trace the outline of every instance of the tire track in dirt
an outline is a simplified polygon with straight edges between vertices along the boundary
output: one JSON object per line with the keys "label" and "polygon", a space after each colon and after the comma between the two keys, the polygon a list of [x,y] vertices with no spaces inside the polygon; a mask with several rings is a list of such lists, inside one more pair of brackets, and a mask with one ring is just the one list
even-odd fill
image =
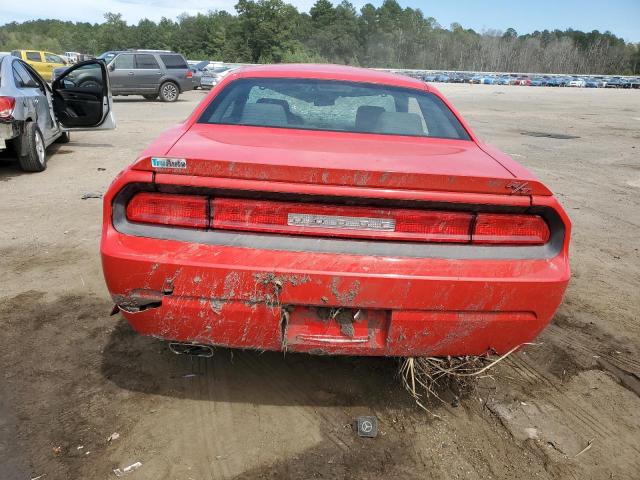
{"label": "tire track in dirt", "polygon": [[[546,337],[551,339],[552,342],[564,347],[569,347],[578,353],[583,355],[583,359],[591,359],[591,361],[598,356],[604,358],[612,364],[622,369],[630,372],[636,375],[640,375],[640,361],[632,357],[633,353],[630,349],[627,355],[623,355],[622,352],[630,348],[633,343],[629,342],[624,346],[616,340],[610,339],[603,341],[599,339],[602,335],[595,334],[588,335],[576,329],[568,330],[553,324],[547,327]],[[620,352],[620,354],[612,354],[611,349]]]}
{"label": "tire track in dirt", "polygon": [[[286,442],[286,435],[276,427],[273,431],[270,426],[285,423],[294,431],[307,431],[307,441],[302,441],[303,445],[314,439],[319,443],[324,437],[342,448],[346,447],[336,436],[314,434],[322,420],[331,421],[328,417],[320,415],[320,420],[311,407],[306,406],[310,400],[303,390],[296,388],[282,376],[270,370],[262,361],[262,357],[252,352],[236,352],[231,366],[226,362],[216,362],[216,356],[212,359],[197,359],[198,371],[196,386],[203,401],[198,403],[197,411],[199,434],[204,446],[203,451],[207,458],[207,467],[203,473],[213,480],[231,478],[253,464],[252,460],[248,464],[235,454],[229,457],[216,454],[229,451],[229,444],[253,446],[271,442],[277,437]],[[237,402],[233,396],[242,397],[241,392],[254,386],[264,394],[263,403],[251,401],[249,409],[246,402]],[[262,449],[267,453],[275,450],[266,445]],[[231,351],[216,350],[220,355],[226,355]],[[225,431],[226,435],[220,438],[219,431]],[[265,459],[258,458],[259,466]],[[269,384],[265,392],[265,382]]]}
{"label": "tire track in dirt", "polygon": [[568,403],[566,397],[566,391],[563,386],[557,384],[550,378],[546,372],[537,369],[537,365],[530,362],[525,356],[515,356],[510,359],[509,365],[518,369],[524,376],[529,378],[531,387],[539,387],[542,383],[545,393],[545,400],[558,409],[565,412],[568,418],[572,417],[578,422],[582,424],[585,428],[583,432],[586,436],[592,436],[596,435],[609,436],[614,433],[607,426],[602,424],[592,415],[587,411],[582,409]]}

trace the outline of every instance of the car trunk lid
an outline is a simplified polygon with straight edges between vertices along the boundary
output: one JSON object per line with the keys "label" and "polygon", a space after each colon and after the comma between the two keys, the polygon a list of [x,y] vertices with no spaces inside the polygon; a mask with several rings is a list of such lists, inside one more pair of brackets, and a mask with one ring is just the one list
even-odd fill
{"label": "car trunk lid", "polygon": [[534,179],[516,177],[504,166],[472,141],[385,135],[383,142],[380,135],[270,128],[261,127],[195,124],[160,156],[156,157],[153,150],[147,152],[132,168],[167,174],[306,184],[401,190],[413,190],[511,195],[551,194],[546,188]]}

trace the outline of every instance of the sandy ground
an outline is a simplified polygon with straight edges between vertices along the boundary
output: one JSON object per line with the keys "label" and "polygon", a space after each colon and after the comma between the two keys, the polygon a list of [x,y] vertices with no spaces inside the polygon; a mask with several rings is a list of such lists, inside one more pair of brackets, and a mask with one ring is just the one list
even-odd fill
{"label": "sandy ground", "polygon": [[[87,192],[103,193],[114,175],[164,129],[185,117],[204,95],[192,91],[174,105],[120,98],[116,103],[117,131],[76,133],[69,144],[52,148],[47,172],[23,175],[15,163],[0,162],[0,421],[0,479],[113,479],[113,469],[139,461],[143,465],[127,479],[234,479],[332,478],[473,479],[523,478],[640,479],[640,399],[633,391],[640,366],[640,91],[532,88],[500,86],[445,85],[441,87],[480,135],[532,169],[555,191],[573,220],[572,264],[573,277],[564,302],[553,322],[534,345],[508,359],[457,406],[432,404],[437,420],[415,407],[399,384],[393,359],[330,358],[219,350],[213,359],[193,359],[172,355],[161,342],[137,336],[119,316],[109,317],[110,302],[102,277],[98,250],[101,219],[101,199],[80,199]],[[358,438],[350,425],[358,415],[376,415],[380,421],[381,435],[374,440]],[[566,139],[524,135],[528,132],[562,134],[577,137]],[[106,441],[116,431],[120,438]]]}

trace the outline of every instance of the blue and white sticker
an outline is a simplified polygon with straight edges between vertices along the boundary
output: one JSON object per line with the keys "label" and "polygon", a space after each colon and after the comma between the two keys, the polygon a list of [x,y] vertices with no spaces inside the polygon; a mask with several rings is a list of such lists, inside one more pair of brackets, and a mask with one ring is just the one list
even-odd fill
{"label": "blue and white sticker", "polygon": [[167,158],[151,157],[151,164],[153,168],[164,169],[186,169],[187,165],[186,159]]}

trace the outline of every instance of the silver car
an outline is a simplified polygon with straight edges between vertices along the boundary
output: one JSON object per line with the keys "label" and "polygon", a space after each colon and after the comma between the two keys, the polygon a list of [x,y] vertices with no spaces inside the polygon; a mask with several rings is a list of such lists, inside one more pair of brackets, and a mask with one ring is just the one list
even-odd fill
{"label": "silver car", "polygon": [[91,60],[80,63],[70,68],[52,83],[51,87],[26,63],[11,55],[0,56],[0,151],[11,149],[17,155],[21,168],[26,171],[44,171],[47,161],[46,148],[55,141],[63,143],[70,141],[69,132],[76,130],[99,129],[111,129],[115,128],[108,76],[106,66],[101,60]]}
{"label": "silver car", "polygon": [[193,75],[193,89],[201,88],[201,78],[203,74],[204,69],[211,63],[205,60],[205,61],[198,62],[190,65],[189,67]]}
{"label": "silver car", "polygon": [[217,67],[208,67],[204,68],[200,81],[200,85],[202,89],[211,89],[219,83],[226,75],[230,73],[233,69],[232,67],[224,66],[219,66]]}

